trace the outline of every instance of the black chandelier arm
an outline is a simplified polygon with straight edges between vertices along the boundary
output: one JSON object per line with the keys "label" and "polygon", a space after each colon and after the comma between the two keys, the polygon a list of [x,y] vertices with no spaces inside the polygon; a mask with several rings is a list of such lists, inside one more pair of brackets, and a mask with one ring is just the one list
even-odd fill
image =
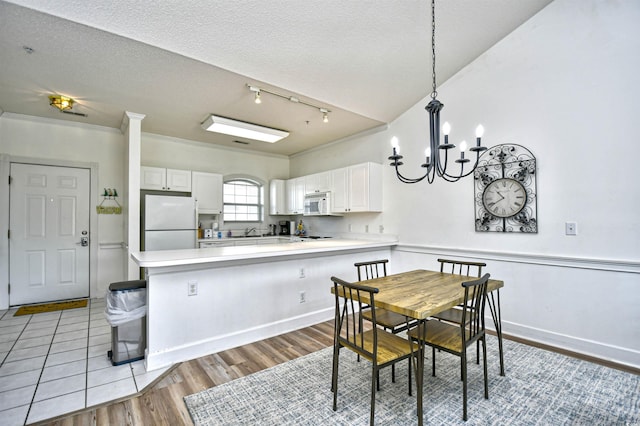
{"label": "black chandelier arm", "polygon": [[[474,172],[477,167],[479,162],[480,152],[481,151],[477,151],[476,154],[476,160],[473,166],[470,170],[466,173],[463,172],[464,167],[464,163],[461,163],[461,172],[460,174],[456,176],[445,173],[442,176],[444,179],[450,182],[455,182],[460,179],[468,176]],[[454,180],[450,180],[446,178],[456,179]]]}
{"label": "black chandelier arm", "polygon": [[388,157],[388,159],[394,161],[389,165],[395,168],[396,175],[399,180],[404,183],[417,183],[422,181],[426,178],[429,183],[433,182],[435,175],[435,169],[432,164],[428,165],[425,163],[420,166],[427,169],[424,175],[420,177],[416,178],[409,178],[402,175],[399,170],[399,166],[404,164],[399,160],[403,158],[402,156],[395,154],[395,155]]}

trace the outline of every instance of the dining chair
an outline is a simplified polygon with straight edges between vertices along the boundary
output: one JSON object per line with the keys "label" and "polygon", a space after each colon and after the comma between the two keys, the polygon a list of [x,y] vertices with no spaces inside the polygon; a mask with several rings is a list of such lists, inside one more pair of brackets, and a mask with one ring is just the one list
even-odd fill
{"label": "dining chair", "polygon": [[[381,308],[376,308],[377,324],[387,330],[394,334],[400,333],[408,328],[407,317]],[[362,281],[387,276],[387,269],[388,259],[384,259],[354,263],[357,270],[358,281]],[[371,311],[367,306],[363,306],[361,318],[366,320],[371,321]],[[395,382],[395,365],[392,365],[392,382]],[[378,391],[379,389],[379,381],[378,379]],[[409,325],[413,325],[411,322]]]}
{"label": "dining chair", "polygon": [[483,355],[484,389],[484,397],[488,400],[488,385],[484,311],[485,307],[488,281],[490,274],[484,274],[481,278],[461,283],[464,290],[464,302],[461,306],[462,320],[459,324],[452,324],[447,322],[435,320],[429,320],[408,332],[410,338],[432,347],[432,375],[436,376],[436,350],[447,352],[460,357],[463,387],[463,420],[467,421],[467,348],[477,342],[481,342]]}
{"label": "dining chair", "polygon": [[[375,306],[375,296],[378,292],[377,288],[367,286],[356,283],[350,283],[335,277],[331,277],[334,286],[335,302],[335,325],[332,380],[333,402],[333,411],[337,409],[339,359],[340,349],[344,347],[354,352],[370,362],[372,366],[370,424],[374,423],[376,384],[379,370],[408,358],[409,370],[408,388],[411,396],[411,364],[414,359],[416,363],[419,355],[419,345],[406,338],[400,337],[377,326],[378,310]],[[360,328],[360,312],[366,304],[371,312],[372,328],[365,331]],[[423,392],[418,391],[418,399]]]}
{"label": "dining chair", "polygon": [[[483,268],[487,266],[485,262],[479,262],[445,259],[436,259],[440,264],[440,272],[446,272],[454,274],[481,277]],[[490,311],[493,319],[498,340],[500,364],[500,375],[504,376],[504,365],[503,344],[501,328],[501,319],[500,308],[499,289],[496,289],[497,305],[493,295],[488,293],[487,298],[491,298],[489,305]],[[462,313],[461,306],[448,309],[432,317],[458,324],[462,322]],[[476,363],[479,363],[479,341],[477,345]]]}

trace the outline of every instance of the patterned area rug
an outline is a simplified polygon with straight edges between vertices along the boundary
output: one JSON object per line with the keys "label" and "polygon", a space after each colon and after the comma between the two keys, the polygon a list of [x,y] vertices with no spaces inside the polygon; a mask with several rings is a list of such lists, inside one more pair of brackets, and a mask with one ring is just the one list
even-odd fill
{"label": "patterned area rug", "polygon": [[70,309],[82,308],[87,306],[87,299],[77,300],[43,304],[22,306],[18,309],[14,315],[15,316],[29,315],[54,311]]}
{"label": "patterned area rug", "polygon": [[[488,337],[489,401],[483,398],[482,365],[475,365],[475,348],[469,360],[468,421],[462,421],[462,388],[459,358],[443,353],[436,353],[436,377],[431,377],[431,354],[429,349],[425,369],[424,406],[424,424],[460,425],[640,425],[640,376],[634,375],[529,346],[504,340],[506,377],[499,376],[497,342],[492,335]],[[195,425],[369,425],[370,379],[371,375],[370,364],[363,361],[358,363],[350,350],[341,349],[340,360],[338,410],[332,411],[331,375],[332,347],[183,398]],[[381,391],[376,394],[375,424],[380,425],[417,425],[415,396],[408,396],[406,362],[396,365],[396,383],[391,382],[390,367],[381,372]]]}

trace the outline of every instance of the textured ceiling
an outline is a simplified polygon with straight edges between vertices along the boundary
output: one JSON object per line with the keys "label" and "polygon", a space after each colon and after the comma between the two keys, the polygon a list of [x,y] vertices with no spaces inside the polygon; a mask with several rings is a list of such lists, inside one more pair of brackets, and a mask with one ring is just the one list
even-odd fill
{"label": "textured ceiling", "polygon": [[[138,0],[89,1],[85,0],[17,0],[10,2],[0,1],[0,109],[9,112],[83,122],[119,128],[125,110],[146,115],[141,128],[146,132],[283,155],[289,155],[386,124],[431,92],[430,8],[429,1],[362,0],[342,1],[226,0],[213,2]],[[446,80],[548,4],[552,0],[439,0],[436,5],[438,82]],[[199,126],[209,112],[290,131],[292,135],[275,144],[256,142],[238,146],[233,138],[205,132]],[[261,105],[253,104],[253,95],[245,85],[249,83],[331,110],[329,123],[322,123],[322,114],[315,109],[265,94]],[[53,93],[68,95],[79,101],[74,111],[87,114],[87,118],[59,113],[47,104],[47,96]],[[24,45],[34,50],[27,54]]]}

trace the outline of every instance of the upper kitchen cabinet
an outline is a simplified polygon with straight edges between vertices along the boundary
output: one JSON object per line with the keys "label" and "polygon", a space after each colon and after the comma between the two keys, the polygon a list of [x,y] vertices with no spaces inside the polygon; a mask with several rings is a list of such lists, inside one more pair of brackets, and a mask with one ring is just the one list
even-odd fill
{"label": "upper kitchen cabinet", "polygon": [[331,208],[333,213],[358,212],[378,212],[382,211],[382,165],[368,162],[339,169],[332,170],[332,203]]}
{"label": "upper kitchen cabinet", "polygon": [[191,171],[153,167],[141,166],[141,176],[140,187],[141,189],[170,191],[187,192],[191,192]]}
{"label": "upper kitchen cabinet", "polygon": [[195,197],[198,203],[198,212],[208,214],[221,214],[223,206],[223,175],[221,174],[192,171],[191,176],[192,182],[192,196]]}
{"label": "upper kitchen cabinet", "polygon": [[318,192],[326,192],[331,191],[332,185],[331,171],[327,171],[310,175],[304,177],[305,181],[305,192],[306,194]]}
{"label": "upper kitchen cabinet", "polygon": [[287,199],[286,184],[285,180],[278,179],[270,180],[269,195],[269,211],[271,215],[283,215],[287,214]]}
{"label": "upper kitchen cabinet", "polygon": [[304,177],[297,178],[286,180],[287,204],[287,214],[303,214],[304,210],[305,181]]}

